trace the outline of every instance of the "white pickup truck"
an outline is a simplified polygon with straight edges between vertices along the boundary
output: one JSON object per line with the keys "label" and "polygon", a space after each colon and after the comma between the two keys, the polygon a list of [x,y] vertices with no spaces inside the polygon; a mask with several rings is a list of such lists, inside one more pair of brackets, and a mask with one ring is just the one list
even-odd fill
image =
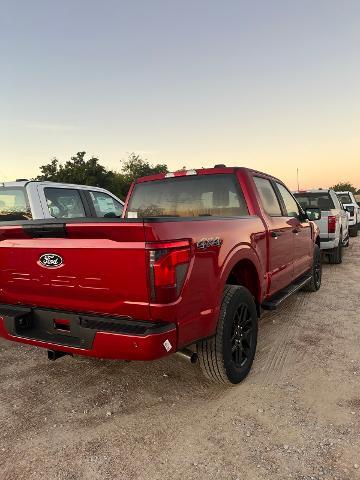
{"label": "white pickup truck", "polygon": [[336,192],[339,199],[347,211],[349,215],[349,229],[351,237],[356,237],[358,233],[360,226],[360,208],[357,202],[353,193],[349,191]]}
{"label": "white pickup truck", "polygon": [[349,218],[347,212],[333,189],[319,189],[317,190],[310,190],[293,192],[295,197],[304,210],[309,207],[316,207],[321,209],[321,219],[316,221],[320,231],[320,247],[328,256],[330,264],[338,264],[342,263],[342,249],[349,245]]}
{"label": "white pickup truck", "polygon": [[45,182],[22,180],[20,181],[0,183],[0,221],[23,220],[61,218],[72,218],[87,217],[91,218],[112,217],[121,217],[123,209],[123,202],[110,192],[102,188],[80,185],[49,182]]}

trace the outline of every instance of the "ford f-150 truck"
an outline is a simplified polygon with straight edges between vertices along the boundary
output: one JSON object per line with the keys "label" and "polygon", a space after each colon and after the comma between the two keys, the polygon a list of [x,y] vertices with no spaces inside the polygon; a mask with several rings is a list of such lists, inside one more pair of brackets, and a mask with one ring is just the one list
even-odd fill
{"label": "ford f-150 truck", "polygon": [[294,192],[295,197],[301,206],[305,209],[308,207],[316,207],[321,209],[321,219],[316,222],[320,232],[320,248],[328,257],[329,263],[334,264],[338,264],[342,263],[343,253],[343,247],[349,247],[349,216],[334,190],[330,189],[320,189],[316,190],[311,190]]}
{"label": "ford f-150 truck", "polygon": [[360,224],[360,208],[355,198],[354,194],[350,191],[335,192],[336,194],[343,205],[349,216],[349,232],[351,237],[357,237],[358,232]]}
{"label": "ford f-150 truck", "polygon": [[319,230],[312,220],[318,219],[321,214],[318,208],[302,209],[283,183],[272,176],[249,169],[218,166],[214,168],[155,175],[137,180],[130,190],[122,218],[41,220],[4,222],[0,224],[0,335],[6,339],[46,348],[51,359],[67,354],[126,360],[152,360],[177,352],[199,361],[204,374],[213,381],[230,384],[239,383],[249,372],[255,355],[259,317],[262,309],[274,309],[291,294],[301,289],[316,292],[321,286],[321,263]]}

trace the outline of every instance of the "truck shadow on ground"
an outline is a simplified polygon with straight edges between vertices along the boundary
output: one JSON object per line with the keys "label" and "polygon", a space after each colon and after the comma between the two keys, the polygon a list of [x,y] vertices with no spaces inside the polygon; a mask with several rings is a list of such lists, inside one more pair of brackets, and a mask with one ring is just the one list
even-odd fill
{"label": "truck shadow on ground", "polygon": [[[0,381],[3,393],[1,403],[7,406],[7,413],[5,421],[11,422],[11,429],[23,426],[28,429],[36,426],[39,416],[52,422],[71,425],[75,423],[88,424],[90,417],[92,425],[103,422],[114,416],[123,417],[156,408],[170,409],[192,405],[196,402],[211,402],[221,399],[230,390],[222,385],[211,384],[205,380],[198,365],[193,365],[175,355],[153,362],[130,362],[89,359],[81,357],[63,357],[55,362],[49,362],[44,351],[33,347],[18,345],[1,341],[0,372]],[[262,367],[275,352],[266,350],[274,327],[271,318],[265,318],[260,327],[258,356],[260,360],[255,360],[254,370],[242,385],[258,383],[263,373]],[[241,387],[234,387],[239,389],[237,393],[241,394]],[[287,324],[280,327],[287,330]]]}

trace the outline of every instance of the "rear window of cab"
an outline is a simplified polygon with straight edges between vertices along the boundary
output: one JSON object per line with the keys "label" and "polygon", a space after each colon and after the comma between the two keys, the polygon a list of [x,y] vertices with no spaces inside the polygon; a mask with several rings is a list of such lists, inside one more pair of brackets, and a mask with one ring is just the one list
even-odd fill
{"label": "rear window of cab", "polygon": [[310,207],[314,207],[326,211],[330,210],[335,209],[334,203],[329,193],[329,192],[303,192],[299,193],[294,193],[295,197],[303,209]]}
{"label": "rear window of cab", "polygon": [[213,216],[224,217],[249,215],[245,200],[236,177],[232,174],[215,174],[208,175],[181,176],[146,182],[136,184],[130,198],[126,214],[126,218],[163,217],[200,217]]}

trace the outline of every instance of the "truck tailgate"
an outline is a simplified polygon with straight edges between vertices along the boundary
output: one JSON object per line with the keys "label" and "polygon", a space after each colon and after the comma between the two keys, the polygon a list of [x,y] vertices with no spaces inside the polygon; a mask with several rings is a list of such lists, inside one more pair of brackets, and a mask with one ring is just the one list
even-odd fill
{"label": "truck tailgate", "polygon": [[[149,301],[143,223],[117,219],[116,221],[102,222],[71,221],[64,224],[57,222],[40,221],[18,226],[4,225],[0,227],[0,303],[33,305],[69,311],[83,311],[137,317],[145,320],[149,318]],[[52,258],[56,262],[62,262],[60,266],[52,264]],[[48,254],[56,257],[43,257]]]}
{"label": "truck tailgate", "polygon": [[335,238],[335,233],[331,234],[329,234],[328,227],[328,217],[331,216],[339,216],[338,212],[335,210],[322,210],[321,213],[321,219],[316,221],[315,222],[318,227],[319,227],[320,233],[322,239]]}

